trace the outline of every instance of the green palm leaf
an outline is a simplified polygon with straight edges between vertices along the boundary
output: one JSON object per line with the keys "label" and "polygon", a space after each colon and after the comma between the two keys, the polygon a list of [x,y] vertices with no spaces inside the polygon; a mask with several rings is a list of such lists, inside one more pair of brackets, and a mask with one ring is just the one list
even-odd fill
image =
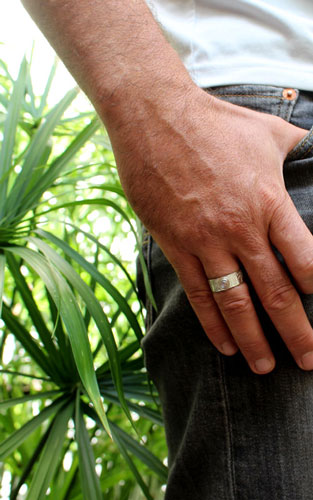
{"label": "green palm leaf", "polygon": [[30,486],[26,500],[40,500],[46,497],[46,492],[51,480],[62,457],[61,454],[64,442],[65,434],[67,430],[68,422],[72,415],[74,406],[72,402],[62,408],[58,413],[55,418],[43,450],[34,476]]}
{"label": "green palm leaf", "polygon": [[119,443],[129,452],[133,454],[149,467],[148,468],[158,475],[163,482],[167,482],[167,469],[158,458],[153,455],[147,448],[140,444],[136,441],[128,434],[119,427],[110,421],[110,426],[114,440],[116,440],[116,436],[118,436]]}
{"label": "green palm leaf", "polygon": [[0,461],[2,461],[24,442],[37,428],[40,425],[52,415],[58,411],[64,404],[64,398],[60,398],[47,407],[43,410],[35,417],[19,429],[12,434],[0,444]]}
{"label": "green palm leaf", "polygon": [[76,439],[78,446],[79,466],[82,491],[84,500],[102,500],[102,497],[99,479],[95,470],[95,461],[92,448],[91,447],[89,436],[85,426],[84,420],[80,406],[80,398],[79,391],[77,391],[75,418]]}
{"label": "green palm leaf", "polygon": [[59,210],[61,208],[72,207],[86,205],[95,205],[111,207],[121,215],[129,224],[131,230],[136,240],[139,254],[140,263],[142,268],[146,292],[154,308],[157,309],[154,297],[152,291],[148,273],[146,264],[143,255],[140,242],[140,239],[129,217],[125,211],[118,204],[113,201],[108,199],[98,198],[92,198],[90,199],[78,200],[61,204],[63,205],[57,205],[43,212],[36,214],[36,217],[47,214],[53,211]]}
{"label": "green palm leaf", "polygon": [[[143,336],[141,328],[135,315],[127,302],[117,289],[112,285],[110,281],[103,276],[97,269],[97,268],[90,263],[74,250],[64,241],[45,231],[41,230],[37,230],[36,233],[46,238],[53,243],[54,243],[60,248],[70,257],[74,260],[84,269],[109,293],[126,317],[134,331],[139,342],[142,340]],[[52,251],[48,245],[46,245],[46,251],[49,252],[49,258],[52,258]],[[107,348],[111,349],[107,342],[107,336],[103,339]],[[41,240],[36,240],[36,245],[40,246],[43,244],[38,242]],[[60,258],[57,265],[61,265]],[[35,241],[32,237],[29,241]],[[54,259],[57,259],[56,255]]]}
{"label": "green palm leaf", "polygon": [[49,391],[43,392],[36,394],[29,395],[18,398],[14,398],[0,402],[0,411],[4,411],[13,406],[26,403],[26,402],[41,399],[46,399],[54,396],[58,394],[60,394],[60,390],[55,390],[53,391]]}
{"label": "green palm leaf", "polygon": [[38,202],[43,192],[51,187],[56,178],[60,175],[63,170],[82,147],[101,125],[99,118],[96,117],[83,129],[65,150],[62,154],[55,159],[48,167],[42,175],[36,177],[36,183],[33,179],[27,190],[23,199],[23,204],[24,214],[30,209],[35,207]]}
{"label": "green palm leaf", "polygon": [[[78,92],[75,89],[68,92],[64,97],[47,116],[38,129],[32,139],[24,160],[22,170],[17,177],[8,197],[7,197],[4,208],[7,221],[13,219],[15,215],[19,213],[21,204],[22,204],[24,195],[28,188],[29,184],[34,185],[34,183],[41,175],[39,168],[49,140],[55,128],[64,112],[75,98]],[[23,205],[23,213],[25,210],[24,203]]]}
{"label": "green palm leaf", "polygon": [[2,253],[0,253],[0,317],[1,319],[2,311],[2,305],[4,288],[5,272],[6,258],[4,254]]}
{"label": "green palm leaf", "polygon": [[[95,321],[107,350],[113,379],[123,408],[130,421],[132,421],[124,395],[123,390],[120,364],[114,337],[109,322],[106,317],[101,306],[94,295],[92,291],[67,262],[50,247],[44,242],[37,238],[32,237],[28,240],[33,242],[62,272],[66,277],[78,293],[82,296],[91,315]],[[91,276],[96,277],[98,281],[102,275],[101,275],[94,266],[83,259],[78,253],[73,250],[64,242],[58,239],[56,241],[61,248],[67,250],[69,255],[73,258],[90,272]],[[55,241],[53,236],[51,241]]]}
{"label": "green palm leaf", "polygon": [[5,122],[0,157],[0,221],[4,214],[4,208],[7,197],[8,176],[12,163],[12,159],[15,143],[15,139],[18,122],[25,90],[28,68],[26,59],[23,59],[20,69],[18,77],[14,85],[14,89],[10,101],[8,108],[7,117]]}
{"label": "green palm leaf", "polygon": [[67,283],[57,270],[52,265],[52,264],[41,255],[34,251],[27,248],[17,247],[8,247],[7,250],[18,255],[22,258],[36,271],[43,281],[48,289],[56,305],[60,311],[60,315],[64,323],[69,336],[77,368],[82,382],[98,414],[105,429],[110,435],[110,430],[108,425],[95,374],[93,364],[93,360],[89,342],[82,315],[76,301],[73,293]]}
{"label": "green palm leaf", "polygon": [[20,342],[29,354],[45,373],[51,377],[57,384],[63,382],[53,364],[53,360],[50,360],[43,350],[39,347],[33,338],[28,331],[18,320],[13,314],[9,307],[5,304],[3,304],[2,313],[2,318],[4,322],[8,328]]}
{"label": "green palm leaf", "polygon": [[26,281],[20,270],[20,267],[11,253],[7,253],[7,257],[8,265],[14,280],[17,290],[19,291],[35,327],[45,347],[48,354],[53,360],[59,370],[63,369],[61,362],[60,355],[55,345],[52,340],[51,332],[49,331],[43,318],[34,300],[30,290],[26,283]]}

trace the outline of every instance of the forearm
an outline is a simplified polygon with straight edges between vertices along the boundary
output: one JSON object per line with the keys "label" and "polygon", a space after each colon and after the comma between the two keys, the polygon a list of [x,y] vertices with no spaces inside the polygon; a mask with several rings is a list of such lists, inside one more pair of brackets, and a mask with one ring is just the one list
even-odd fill
{"label": "forearm", "polygon": [[132,103],[148,99],[152,96],[162,98],[169,88],[175,94],[175,87],[180,90],[191,85],[191,80],[178,56],[165,39],[144,0],[44,0],[21,0],[24,5],[81,87],[92,101],[99,114],[107,125],[125,120]]}

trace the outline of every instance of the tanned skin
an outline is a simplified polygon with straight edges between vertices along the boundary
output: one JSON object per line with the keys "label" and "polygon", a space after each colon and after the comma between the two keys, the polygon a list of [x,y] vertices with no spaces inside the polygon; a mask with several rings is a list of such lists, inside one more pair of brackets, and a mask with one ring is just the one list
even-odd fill
{"label": "tanned skin", "polygon": [[[259,322],[246,283],[216,295],[210,292],[207,278],[225,275],[242,267],[246,270],[263,305],[300,368],[307,370],[313,369],[313,332],[302,305],[298,292],[313,293],[313,237],[297,212],[285,188],[282,171],[286,155],[308,132],[277,117],[230,104],[209,95],[193,83],[176,53],[167,42],[143,0],[21,0],[24,5],[96,108],[108,131],[113,147],[122,184],[129,201],[174,268],[193,308],[210,340],[220,352],[230,356],[240,349],[254,373],[265,374],[274,368],[275,360]],[[295,282],[294,286],[272,251],[273,244],[283,256]]]}

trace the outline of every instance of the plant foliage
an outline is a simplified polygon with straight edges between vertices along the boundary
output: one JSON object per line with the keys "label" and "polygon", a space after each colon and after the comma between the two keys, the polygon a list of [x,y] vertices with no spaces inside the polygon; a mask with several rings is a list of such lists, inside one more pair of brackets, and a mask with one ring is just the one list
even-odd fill
{"label": "plant foliage", "polygon": [[[160,487],[166,481],[167,471],[161,460],[166,454],[157,392],[146,376],[140,344],[144,331],[144,313],[138,297],[133,275],[134,245],[140,242],[135,219],[121,188],[105,131],[92,111],[78,112],[73,108],[78,89],[71,90],[52,109],[47,104],[55,70],[53,66],[42,97],[34,96],[29,63],[24,58],[16,82],[11,77],[3,61],[0,65],[0,307],[2,315],[0,345],[1,362],[0,441],[0,473],[4,482],[10,483],[9,500],[22,499],[80,500],[161,498]],[[152,300],[147,273],[145,269],[145,281]]]}

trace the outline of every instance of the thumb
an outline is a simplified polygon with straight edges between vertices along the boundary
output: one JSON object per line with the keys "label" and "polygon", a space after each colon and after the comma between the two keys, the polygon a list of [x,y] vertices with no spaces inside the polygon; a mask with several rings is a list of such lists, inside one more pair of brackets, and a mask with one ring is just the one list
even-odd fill
{"label": "thumb", "polygon": [[284,151],[285,157],[292,151],[299,146],[306,137],[310,131],[293,125],[285,121],[286,125],[286,129],[284,135],[284,143],[285,149]]}
{"label": "thumb", "polygon": [[298,127],[294,125],[279,117],[272,115],[266,115],[263,117],[266,121],[266,125],[271,132],[274,143],[278,149],[283,163],[287,156],[287,155],[297,147],[306,137],[309,132],[309,130]]}

